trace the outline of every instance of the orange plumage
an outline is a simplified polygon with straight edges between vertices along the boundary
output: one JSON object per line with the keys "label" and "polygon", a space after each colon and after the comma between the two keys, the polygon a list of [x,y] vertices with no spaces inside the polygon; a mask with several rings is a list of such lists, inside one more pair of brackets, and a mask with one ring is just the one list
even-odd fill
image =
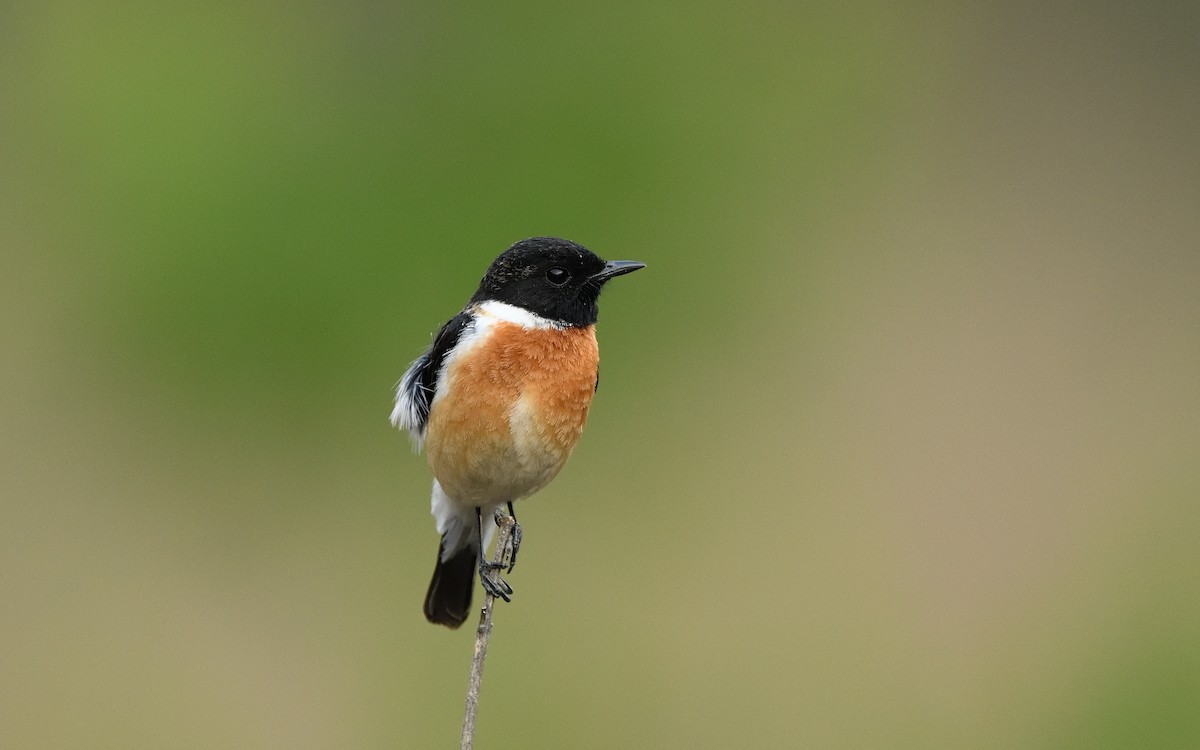
{"label": "orange plumage", "polygon": [[582,432],[596,384],[599,355],[594,326],[563,328],[526,328],[511,322],[497,322],[480,342],[447,364],[445,393],[434,400],[430,410],[426,446],[429,464],[447,494],[463,504],[482,506],[506,502],[533,494],[553,479],[569,458]]}

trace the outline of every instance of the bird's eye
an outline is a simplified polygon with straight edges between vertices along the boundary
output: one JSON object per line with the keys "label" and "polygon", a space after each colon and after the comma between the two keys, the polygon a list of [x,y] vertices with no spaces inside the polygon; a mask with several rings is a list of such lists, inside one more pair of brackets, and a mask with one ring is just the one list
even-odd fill
{"label": "bird's eye", "polygon": [[568,271],[560,267],[551,267],[546,273],[546,278],[552,285],[560,286],[566,283],[570,275]]}

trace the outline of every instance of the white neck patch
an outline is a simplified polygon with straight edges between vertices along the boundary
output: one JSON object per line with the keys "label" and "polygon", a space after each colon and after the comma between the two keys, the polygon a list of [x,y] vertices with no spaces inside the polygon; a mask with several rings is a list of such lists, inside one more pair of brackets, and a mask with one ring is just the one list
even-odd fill
{"label": "white neck patch", "polygon": [[490,300],[479,304],[478,309],[480,314],[500,321],[512,323],[527,329],[561,329],[566,328],[565,324],[542,317],[523,308],[498,301]]}

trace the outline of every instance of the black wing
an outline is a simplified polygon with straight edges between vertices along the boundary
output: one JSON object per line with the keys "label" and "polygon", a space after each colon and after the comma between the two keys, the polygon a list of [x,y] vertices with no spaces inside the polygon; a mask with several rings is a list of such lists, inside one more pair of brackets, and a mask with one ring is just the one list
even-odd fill
{"label": "black wing", "polygon": [[464,329],[471,324],[471,315],[464,311],[454,317],[439,329],[430,348],[412,363],[401,379],[397,387],[395,407],[390,421],[397,427],[408,430],[411,436],[418,440],[423,438],[431,406],[437,387],[437,378],[446,357],[458,341]]}

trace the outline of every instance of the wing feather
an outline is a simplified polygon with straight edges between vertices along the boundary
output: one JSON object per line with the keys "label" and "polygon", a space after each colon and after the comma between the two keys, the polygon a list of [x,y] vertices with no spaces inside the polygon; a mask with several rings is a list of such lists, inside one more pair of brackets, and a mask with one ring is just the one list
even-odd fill
{"label": "wing feather", "polygon": [[445,358],[459,340],[463,330],[471,323],[471,317],[465,310],[454,317],[439,329],[431,346],[411,364],[397,384],[395,402],[390,419],[393,425],[408,432],[415,445],[419,448],[424,438],[430,411]]}

